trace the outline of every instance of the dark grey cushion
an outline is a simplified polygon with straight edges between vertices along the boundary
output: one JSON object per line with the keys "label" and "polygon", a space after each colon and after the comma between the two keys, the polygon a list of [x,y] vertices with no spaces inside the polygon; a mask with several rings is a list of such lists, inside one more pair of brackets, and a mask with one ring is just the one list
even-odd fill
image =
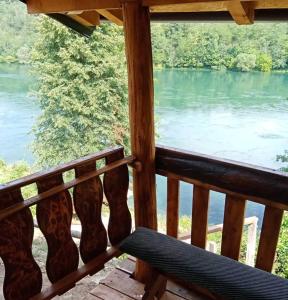
{"label": "dark grey cushion", "polygon": [[243,264],[222,256],[217,255],[146,228],[140,227],[123,241],[120,246],[120,250],[147,262],[159,271],[180,279],[188,283],[192,283],[207,289],[216,294],[231,299],[239,299],[248,300],[253,299],[266,300],[288,300],[288,281],[279,277],[263,271]]}

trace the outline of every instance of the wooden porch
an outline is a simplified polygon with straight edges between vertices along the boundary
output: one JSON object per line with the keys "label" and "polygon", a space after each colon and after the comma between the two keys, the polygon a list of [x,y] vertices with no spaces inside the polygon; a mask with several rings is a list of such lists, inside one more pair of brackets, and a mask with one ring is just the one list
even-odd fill
{"label": "wooden porch", "polygon": [[[99,283],[95,289],[91,290],[83,299],[93,300],[100,299],[104,300],[117,299],[129,300],[133,299],[136,300],[141,299],[144,293],[144,284],[134,279],[133,278],[133,273],[135,269],[135,258],[130,257],[119,264],[114,270],[110,272],[108,276]],[[171,281],[168,281],[165,293],[161,298],[163,300],[178,300],[182,299],[189,300],[203,300],[210,299],[203,295],[187,289],[176,283]]]}
{"label": "wooden porch", "polygon": [[[5,266],[5,276],[3,287],[5,300],[45,300],[63,294],[74,287],[78,281],[103,269],[106,263],[122,254],[119,244],[131,235],[132,219],[127,203],[128,184],[133,177],[134,210],[135,227],[144,227],[157,230],[156,174],[167,178],[167,223],[166,234],[178,239],[180,181],[193,185],[193,196],[192,223],[190,236],[191,244],[205,250],[208,228],[208,212],[210,204],[210,191],[216,191],[225,195],[225,207],[221,245],[221,255],[237,261],[239,257],[247,202],[251,201],[266,206],[255,263],[255,267],[268,272],[272,272],[283,214],[288,208],[288,175],[277,171],[182,150],[155,145],[154,119],[153,71],[150,24],[150,17],[155,11],[161,14],[170,13],[183,15],[187,12],[203,12],[213,17],[219,12],[227,14],[239,24],[252,24],[258,12],[270,15],[270,19],[277,19],[277,12],[285,11],[288,6],[288,1],[244,1],[148,0],[144,1],[132,0],[86,1],[22,0],[27,4],[29,13],[44,13],[79,32],[88,36],[104,17],[116,23],[124,24],[128,72],[130,129],[131,133],[131,156],[126,156],[122,147],[116,146],[56,167],[0,186],[0,256]],[[144,291],[143,281],[147,285],[155,270],[150,265],[138,259],[135,263],[128,259],[88,294],[84,299],[140,299]],[[45,270],[51,284],[48,288],[43,287],[42,273],[32,253],[34,223],[30,208],[35,208],[38,225],[46,240],[48,250]],[[186,286],[189,290],[176,286],[170,280],[161,299],[223,299],[221,295],[215,295],[197,286]],[[74,210],[82,225],[82,232],[79,246],[72,240],[70,228]],[[105,197],[109,206],[109,223],[107,228],[103,225],[101,208]],[[33,184],[36,191],[35,196],[24,200],[23,189]],[[196,290],[205,294],[205,298],[196,294]],[[80,257],[83,262],[80,267]]]}

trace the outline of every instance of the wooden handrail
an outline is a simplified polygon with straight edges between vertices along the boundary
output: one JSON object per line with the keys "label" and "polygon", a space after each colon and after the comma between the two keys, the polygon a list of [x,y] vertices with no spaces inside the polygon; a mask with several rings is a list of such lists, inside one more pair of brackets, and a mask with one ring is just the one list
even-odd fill
{"label": "wooden handrail", "polygon": [[[87,175],[74,179],[67,183],[62,184],[54,187],[46,192],[41,193],[24,201],[9,207],[0,211],[0,223],[4,219],[28,207],[30,207],[52,196],[61,192],[69,189],[98,176],[124,165],[126,165],[135,161],[135,157],[129,156],[125,158],[112,163],[98,170],[91,172],[87,173]],[[34,179],[38,181],[38,177],[34,176]]]}
{"label": "wooden handrail", "polygon": [[288,209],[288,174],[276,170],[254,166],[249,164],[241,163],[230,160],[219,159],[215,157],[177,149],[161,146],[156,146],[156,170],[157,174],[173,178],[204,187],[208,189],[230,194],[254,201],[283,209]]}
{"label": "wooden handrail", "polygon": [[56,175],[73,169],[78,166],[88,164],[91,162],[99,160],[104,158],[112,154],[117,152],[124,148],[121,146],[115,146],[96,153],[91,154],[86,156],[72,161],[58,166],[47,170],[35,173],[7,183],[0,185],[0,192],[12,190],[26,186],[42,179],[46,177]]}

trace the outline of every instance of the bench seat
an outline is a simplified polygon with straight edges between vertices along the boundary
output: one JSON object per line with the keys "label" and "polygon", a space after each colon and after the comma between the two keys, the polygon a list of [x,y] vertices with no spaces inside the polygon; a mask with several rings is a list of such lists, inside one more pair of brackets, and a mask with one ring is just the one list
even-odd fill
{"label": "bench seat", "polygon": [[279,277],[258,269],[243,264],[231,259],[215,254],[194,246],[185,243],[152,230],[140,227],[121,243],[119,247],[121,251],[136,257],[148,263],[162,274],[173,277],[209,290],[209,291],[226,299],[256,300],[288,300],[288,280]]}

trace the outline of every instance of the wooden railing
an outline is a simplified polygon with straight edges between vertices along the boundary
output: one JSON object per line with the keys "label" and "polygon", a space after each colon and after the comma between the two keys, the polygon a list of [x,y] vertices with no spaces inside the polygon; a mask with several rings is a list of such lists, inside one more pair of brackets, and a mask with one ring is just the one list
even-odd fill
{"label": "wooden railing", "polygon": [[[5,278],[3,288],[5,299],[49,299],[68,290],[79,280],[87,275],[92,274],[102,269],[107,261],[120,254],[115,246],[131,232],[131,217],[127,204],[127,196],[129,181],[127,164],[134,162],[134,157],[124,157],[123,147],[115,147],[74,161],[44,172],[38,173],[0,186],[0,254],[5,266]],[[45,237],[48,247],[46,266],[47,275],[52,284],[47,290],[42,291],[42,276],[41,271],[32,254],[33,229],[33,219],[29,207],[36,205],[36,214],[39,227]],[[78,269],[79,259],[78,248],[72,239],[70,229],[73,210],[73,204],[82,226],[82,231],[79,250],[84,266]],[[108,235],[101,219],[101,208],[103,200],[103,190],[109,204],[110,214],[108,229]],[[37,185],[38,195],[24,201],[21,189],[33,183]],[[75,170],[75,178],[66,183],[63,179],[63,173],[71,170]],[[106,159],[103,167],[99,169],[96,168],[96,161]],[[107,234],[112,247],[107,250]],[[100,176],[104,173],[103,186]],[[73,194],[68,190],[73,188]]]}
{"label": "wooden railing", "polygon": [[243,229],[246,204],[247,200],[260,203],[265,205],[265,209],[255,267],[271,272],[273,265],[284,210],[288,210],[288,176],[284,173],[269,169],[262,168],[227,160],[220,159],[213,157],[166,147],[158,146],[156,150],[156,170],[157,174],[167,177],[167,234],[176,237],[178,236],[179,209],[179,183],[182,181],[193,184],[193,199],[192,216],[191,243],[204,249],[207,239],[209,196],[210,190],[226,194],[222,237],[221,254],[236,260],[239,259],[241,241]]}

